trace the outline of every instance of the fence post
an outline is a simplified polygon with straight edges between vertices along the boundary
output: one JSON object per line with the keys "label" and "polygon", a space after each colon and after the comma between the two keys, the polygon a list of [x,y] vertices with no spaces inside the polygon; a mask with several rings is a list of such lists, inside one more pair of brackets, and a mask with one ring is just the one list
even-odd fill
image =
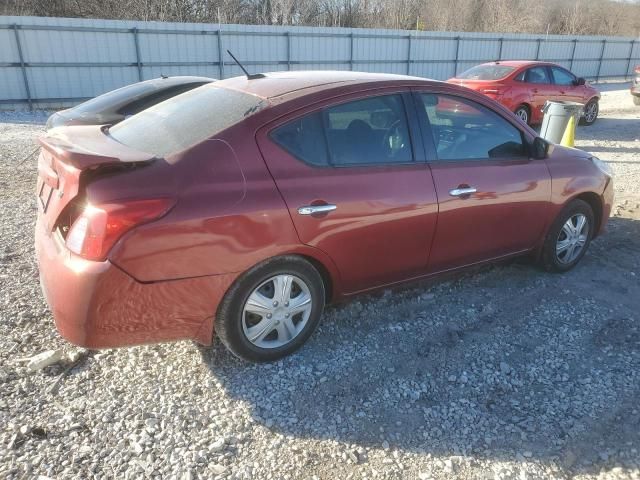
{"label": "fence post", "polygon": [[570,62],[570,66],[569,70],[572,71],[573,69],[574,62],[576,49],[577,44],[577,40],[575,37],[572,42],[573,44]]}
{"label": "fence post", "polygon": [[537,45],[536,52],[535,60],[539,60],[540,51],[542,39],[540,38],[539,38],[535,41],[537,41]]}
{"label": "fence post", "polygon": [[142,71],[141,58],[140,53],[138,33],[138,29],[139,28],[135,27],[131,29],[131,31],[134,37],[135,50],[136,54],[136,62],[138,73],[139,82],[143,80]]}
{"label": "fence post", "polygon": [[457,36],[455,37],[456,43],[456,51],[454,65],[454,78],[457,74],[458,70],[459,52],[460,42],[460,38],[461,37]]}
{"label": "fence post", "polygon": [[217,42],[218,46],[219,64],[219,79],[224,79],[224,60],[223,56],[222,37],[222,32],[220,28],[217,31]]}
{"label": "fence post", "polygon": [[499,47],[498,60],[501,60],[502,58],[503,44],[504,38],[501,37],[499,40]]}
{"label": "fence post", "polygon": [[291,70],[291,38],[290,33],[288,30],[286,33],[285,31],[286,41],[287,62],[287,70]]}
{"label": "fence post", "polygon": [[353,32],[350,32],[349,36],[350,40],[350,55],[349,60],[350,70],[353,70],[354,54],[354,37]]}
{"label": "fence post", "polygon": [[18,31],[18,25],[13,23],[12,28],[14,33],[18,54],[22,73],[25,90],[30,111],[34,110],[33,109],[32,100],[25,63]]}
{"label": "fence post", "polygon": [[630,43],[630,48],[627,66],[625,73],[625,80],[627,79],[630,73],[632,58],[633,60],[633,52],[635,44],[635,39],[632,39]]}
{"label": "fence post", "polygon": [[408,39],[408,49],[407,62],[407,66],[406,71],[407,75],[410,75],[411,68],[411,64],[412,44],[412,38],[411,34],[409,34]]}
{"label": "fence post", "polygon": [[603,58],[607,40],[605,38],[602,42],[602,47],[600,55],[598,69],[596,77],[596,81],[598,81],[600,77],[601,69],[603,61]]}

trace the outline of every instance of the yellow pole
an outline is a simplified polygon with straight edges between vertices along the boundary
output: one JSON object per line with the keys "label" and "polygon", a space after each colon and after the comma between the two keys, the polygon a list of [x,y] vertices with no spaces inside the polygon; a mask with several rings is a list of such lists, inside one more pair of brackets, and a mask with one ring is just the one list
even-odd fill
{"label": "yellow pole", "polygon": [[562,138],[560,144],[563,146],[574,147],[575,135],[576,124],[575,123],[575,117],[572,115],[570,118]]}

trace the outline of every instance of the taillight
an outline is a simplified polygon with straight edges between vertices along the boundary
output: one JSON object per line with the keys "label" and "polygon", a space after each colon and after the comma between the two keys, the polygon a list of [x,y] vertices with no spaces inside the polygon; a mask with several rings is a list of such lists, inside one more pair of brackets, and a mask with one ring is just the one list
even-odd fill
{"label": "taillight", "polygon": [[112,247],[126,232],[137,226],[159,218],[168,212],[173,205],[175,201],[165,198],[154,199],[136,200],[105,204],[97,206],[87,205],[71,227],[66,239],[66,245],[69,250],[84,258],[92,260],[104,260]]}

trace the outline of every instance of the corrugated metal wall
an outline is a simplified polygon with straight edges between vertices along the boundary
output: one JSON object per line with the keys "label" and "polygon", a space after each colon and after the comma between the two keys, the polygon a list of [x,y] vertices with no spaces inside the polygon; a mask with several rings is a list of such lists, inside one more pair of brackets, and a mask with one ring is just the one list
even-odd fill
{"label": "corrugated metal wall", "polygon": [[240,70],[225,53],[228,48],[253,71],[337,69],[407,74],[444,80],[476,64],[499,59],[538,59],[555,61],[570,69],[577,75],[592,78],[628,77],[635,63],[640,63],[640,40],[620,37],[579,37],[409,31],[395,30],[201,24],[0,16],[0,104],[58,104],[91,97],[129,83],[165,75],[199,75],[224,78],[241,74]]}

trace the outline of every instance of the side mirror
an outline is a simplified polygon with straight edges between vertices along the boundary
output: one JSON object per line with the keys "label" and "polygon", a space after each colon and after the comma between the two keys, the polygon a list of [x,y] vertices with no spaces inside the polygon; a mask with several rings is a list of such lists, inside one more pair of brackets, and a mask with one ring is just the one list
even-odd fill
{"label": "side mirror", "polygon": [[532,158],[537,159],[546,159],[548,154],[550,145],[547,141],[540,137],[536,137],[531,145],[531,154]]}
{"label": "side mirror", "polygon": [[577,77],[576,84],[578,86],[585,85],[586,82],[585,79],[586,78],[580,77],[578,79]]}

